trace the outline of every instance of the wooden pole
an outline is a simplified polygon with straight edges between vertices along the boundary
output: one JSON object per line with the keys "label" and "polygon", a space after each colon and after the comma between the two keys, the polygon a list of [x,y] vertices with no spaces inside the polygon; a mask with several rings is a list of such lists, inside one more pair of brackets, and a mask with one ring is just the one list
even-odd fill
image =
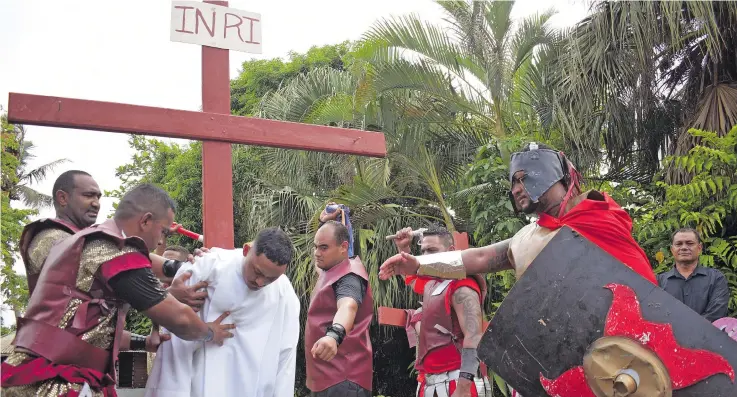
{"label": "wooden pole", "polygon": [[[203,199],[202,199],[204,243],[206,246],[230,249],[234,248],[233,190],[232,181],[232,149],[230,143],[209,141],[204,141],[202,145]],[[230,115],[229,51],[224,49],[202,46],[202,106],[204,112],[226,114]],[[205,3],[228,6],[228,1],[205,0]]]}

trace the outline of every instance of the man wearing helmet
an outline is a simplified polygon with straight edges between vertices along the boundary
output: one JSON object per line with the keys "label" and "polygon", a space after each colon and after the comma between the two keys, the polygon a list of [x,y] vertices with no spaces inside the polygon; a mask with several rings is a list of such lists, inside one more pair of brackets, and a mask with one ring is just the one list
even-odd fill
{"label": "man wearing helmet", "polygon": [[563,154],[544,145],[531,142],[519,152],[512,154],[510,165],[511,199],[516,211],[537,215],[538,221],[524,227],[510,239],[484,247],[414,257],[407,253],[401,253],[390,258],[380,267],[380,278],[385,279],[395,275],[417,274],[449,279],[463,279],[468,274],[490,273],[510,269],[514,270],[519,279],[530,264],[562,226],[567,226],[597,245],[652,283],[657,285],[656,279],[646,255],[631,236],[632,222],[628,214],[606,193],[591,190],[581,194],[580,189],[580,175],[571,162]]}

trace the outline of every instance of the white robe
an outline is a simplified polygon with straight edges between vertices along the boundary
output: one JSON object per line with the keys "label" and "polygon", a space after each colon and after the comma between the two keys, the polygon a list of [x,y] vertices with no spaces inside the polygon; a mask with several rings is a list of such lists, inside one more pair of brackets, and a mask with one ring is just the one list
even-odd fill
{"label": "white robe", "polygon": [[201,281],[208,281],[208,297],[199,315],[207,322],[215,321],[224,311],[231,311],[224,323],[235,323],[234,338],[227,339],[222,347],[212,343],[185,341],[173,335],[171,340],[160,344],[146,388],[146,397],[178,397],[233,396],[256,397],[294,397],[296,354],[300,328],[299,321],[300,303],[288,278],[284,274],[271,284],[258,291],[249,290],[243,279],[242,272],[243,250],[212,249],[208,254],[197,258],[195,264],[182,266],[176,276],[191,269],[194,273],[188,281],[189,286]]}

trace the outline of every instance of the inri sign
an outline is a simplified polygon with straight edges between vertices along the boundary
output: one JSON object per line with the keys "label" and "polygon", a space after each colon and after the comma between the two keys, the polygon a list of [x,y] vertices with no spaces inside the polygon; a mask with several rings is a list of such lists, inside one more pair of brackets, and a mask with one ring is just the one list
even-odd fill
{"label": "inri sign", "polygon": [[171,41],[187,43],[243,52],[262,54],[261,38],[261,16],[258,14],[221,6],[194,1],[172,1],[170,36]]}

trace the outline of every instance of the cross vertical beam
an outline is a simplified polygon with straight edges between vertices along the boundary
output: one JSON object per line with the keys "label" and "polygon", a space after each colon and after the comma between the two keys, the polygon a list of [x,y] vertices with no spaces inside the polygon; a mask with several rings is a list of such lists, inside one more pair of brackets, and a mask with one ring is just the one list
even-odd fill
{"label": "cross vertical beam", "polygon": [[[205,238],[204,246],[228,249],[234,248],[234,230],[232,172],[232,149],[230,143],[209,141],[202,142],[202,176],[203,190],[202,207],[203,231]],[[202,100],[203,112],[226,114],[230,114],[229,50],[202,46]],[[205,0],[205,3],[228,6],[228,1]]]}

